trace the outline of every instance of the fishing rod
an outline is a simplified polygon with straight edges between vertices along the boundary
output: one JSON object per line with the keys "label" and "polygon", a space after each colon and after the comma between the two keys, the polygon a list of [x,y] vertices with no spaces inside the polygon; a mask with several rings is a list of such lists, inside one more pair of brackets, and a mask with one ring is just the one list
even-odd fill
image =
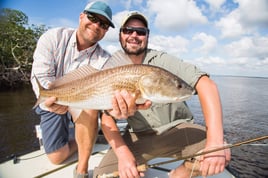
{"label": "fishing rod", "polygon": [[257,141],[268,139],[268,135],[266,136],[264,136],[248,140],[232,144],[228,144],[224,146],[217,148],[209,150],[194,154],[186,156],[179,157],[172,160],[165,161],[153,164],[147,165],[150,167],[154,167],[159,166],[165,164],[171,163],[176,161],[183,160],[187,159],[192,158],[203,155],[218,151],[227,149],[240,146],[246,144]]}
{"label": "fishing rod", "polygon": [[[174,159],[166,161],[156,163],[152,164],[144,164],[137,166],[137,170],[140,172],[144,172],[145,171],[149,168],[154,168],[159,166],[162,165],[178,161],[187,159],[192,158],[203,155],[218,151],[227,149],[240,146],[243,145],[257,141],[268,139],[268,135],[264,136],[259,137],[244,141],[239,142],[232,144],[230,144],[217,148],[206,151],[201,152],[186,156],[178,157]],[[100,176],[97,176],[97,178],[112,178],[120,176],[118,171],[114,171],[113,173],[104,174]]]}

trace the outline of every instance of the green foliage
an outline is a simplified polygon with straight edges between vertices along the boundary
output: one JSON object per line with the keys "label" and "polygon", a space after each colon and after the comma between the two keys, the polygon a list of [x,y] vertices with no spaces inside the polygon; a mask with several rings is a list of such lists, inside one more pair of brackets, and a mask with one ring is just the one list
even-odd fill
{"label": "green foliage", "polygon": [[28,24],[28,17],[22,12],[17,10],[7,9],[1,9],[0,14],[0,55],[0,86],[11,86],[11,87],[17,84],[17,83],[28,82],[30,78],[31,67],[33,59],[33,53],[36,46],[37,41],[42,33],[43,33],[48,29],[43,25],[37,26]]}

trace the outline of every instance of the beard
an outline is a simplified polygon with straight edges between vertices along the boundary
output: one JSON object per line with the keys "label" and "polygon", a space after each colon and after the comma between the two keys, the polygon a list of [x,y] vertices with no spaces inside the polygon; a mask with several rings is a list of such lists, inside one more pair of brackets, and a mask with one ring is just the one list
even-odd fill
{"label": "beard", "polygon": [[138,48],[134,49],[131,49],[127,47],[127,43],[123,44],[121,37],[120,39],[120,43],[122,48],[126,54],[131,55],[135,55],[137,56],[143,53],[147,50],[148,43],[145,43],[147,44],[143,47]]}

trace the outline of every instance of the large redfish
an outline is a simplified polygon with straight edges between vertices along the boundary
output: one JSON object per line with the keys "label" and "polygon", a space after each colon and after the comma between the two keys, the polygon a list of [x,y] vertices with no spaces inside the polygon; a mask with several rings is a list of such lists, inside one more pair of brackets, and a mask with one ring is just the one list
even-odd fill
{"label": "large redfish", "polygon": [[193,88],[177,76],[159,67],[141,64],[130,64],[109,69],[98,71],[89,66],[83,66],[67,74],[51,83],[49,89],[44,89],[39,86],[40,94],[37,103],[40,103],[50,96],[54,96],[58,99],[56,103],[74,108],[85,109],[96,109],[100,110],[112,108],[112,98],[116,90],[120,90],[124,89],[137,96],[136,103],[143,103],[146,99],[156,103],[165,103],[180,102],[185,100],[192,96],[194,92]]}

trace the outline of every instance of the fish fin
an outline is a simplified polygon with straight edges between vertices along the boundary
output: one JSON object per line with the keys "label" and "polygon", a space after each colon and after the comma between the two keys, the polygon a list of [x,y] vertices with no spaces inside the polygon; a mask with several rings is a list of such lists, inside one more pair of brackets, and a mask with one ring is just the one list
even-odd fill
{"label": "fish fin", "polygon": [[38,91],[37,94],[38,98],[34,106],[33,105],[33,109],[37,107],[38,105],[44,101],[44,99],[40,97],[40,94],[44,89],[40,83],[37,77],[34,75],[34,78],[38,87]]}
{"label": "fish fin", "polygon": [[34,109],[40,104],[44,101],[42,100],[39,98],[38,98],[35,104],[32,109]]}
{"label": "fish fin", "polygon": [[68,109],[70,113],[71,114],[74,121],[75,122],[80,115],[82,111],[82,109],[75,108],[71,107],[68,108],[70,109]]}
{"label": "fish fin", "polygon": [[83,78],[94,73],[98,72],[99,70],[96,69],[89,65],[84,65],[86,66],[79,67],[79,68],[72,71],[68,73],[60,78],[57,79],[50,84],[50,88],[55,88],[63,85],[74,81],[78,79],[76,78]]}

